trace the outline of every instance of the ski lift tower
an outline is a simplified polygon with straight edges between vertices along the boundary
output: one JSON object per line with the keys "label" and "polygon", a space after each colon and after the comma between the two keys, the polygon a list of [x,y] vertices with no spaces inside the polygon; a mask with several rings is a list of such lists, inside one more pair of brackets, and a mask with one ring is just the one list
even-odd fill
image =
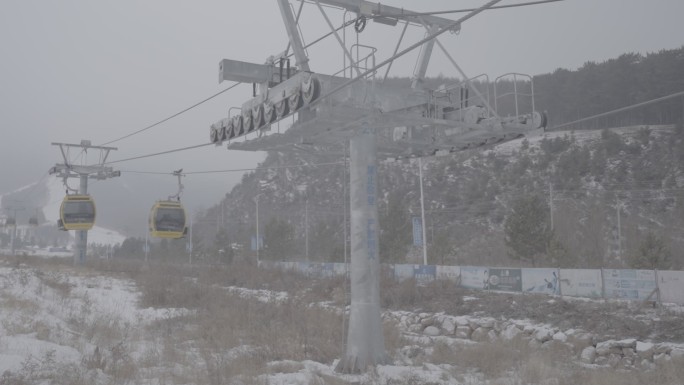
{"label": "ski lift tower", "polygon": [[[110,178],[120,176],[120,171],[115,171],[110,167],[105,167],[104,165],[111,150],[118,150],[114,147],[92,146],[90,140],[81,140],[80,144],[50,143],[55,146],[59,146],[64,162],[56,165],[49,170],[49,174],[62,178],[65,188],[69,191],[84,195],[88,195],[88,179],[104,180]],[[87,243],[87,230],[76,230],[76,249],[74,253],[74,264],[84,264],[86,259]],[[87,154],[88,150],[95,150],[99,151],[99,158],[97,164],[89,165],[79,165],[73,164],[70,158],[72,149],[80,150],[77,155]],[[70,188],[67,182],[68,178],[78,178],[80,182],[78,189]]]}
{"label": "ski lift tower", "polygon": [[[333,74],[316,73],[310,69],[308,54],[299,31],[299,18],[305,1],[300,2],[297,16],[287,0],[277,0],[289,41],[286,51],[269,57],[264,65],[224,59],[219,63],[219,82],[228,80],[253,84],[253,95],[233,114],[211,125],[210,138],[217,146],[227,142],[227,149],[251,151],[328,151],[343,142],[349,142],[350,162],[351,258],[351,305],[346,350],[336,369],[343,372],[361,372],[374,365],[386,363],[388,358],[385,352],[379,301],[379,260],[377,193],[377,160],[379,156],[387,158],[411,158],[445,154],[514,139],[545,126],[545,116],[534,110],[534,102],[526,113],[519,113],[502,117],[492,108],[489,93],[477,88],[482,79],[468,79],[438,39],[442,33],[459,31],[463,22],[499,2],[494,0],[456,20],[452,20],[361,0],[308,0],[318,9],[342,51],[342,70]],[[376,48],[360,44],[359,37],[369,20],[388,25],[404,25],[392,57],[376,64]],[[463,81],[431,90],[423,82],[431,55],[436,44],[455,67]],[[378,77],[378,70],[386,65],[385,79],[393,60],[419,47],[421,51],[411,85],[388,84]],[[426,30],[425,38],[399,51],[406,27],[416,25]],[[335,28],[322,4],[344,11],[343,27]],[[287,117],[292,126],[282,132],[271,127]],[[356,33],[354,41],[348,41],[346,26],[353,27]]]}

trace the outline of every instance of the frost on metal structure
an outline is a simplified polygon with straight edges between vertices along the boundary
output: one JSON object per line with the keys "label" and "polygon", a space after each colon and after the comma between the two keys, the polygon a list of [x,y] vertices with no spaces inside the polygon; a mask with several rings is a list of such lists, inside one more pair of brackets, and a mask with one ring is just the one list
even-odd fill
{"label": "frost on metal structure", "polygon": [[[118,150],[114,147],[93,146],[89,140],[81,140],[81,144],[52,143],[52,145],[59,146],[64,162],[56,165],[49,170],[49,174],[54,175],[64,180],[65,188],[73,191],[80,195],[88,195],[88,179],[104,180],[105,179],[120,176],[120,171],[115,171],[110,167],[105,167],[104,165],[111,150]],[[72,148],[79,149],[81,155],[85,153],[89,150],[95,150],[99,151],[99,159],[97,164],[89,165],[79,165],[73,164],[70,158],[70,151]],[[74,259],[74,264],[85,264],[87,246],[87,230],[76,230],[76,237]],[[79,189],[73,189],[68,186],[67,181],[70,178],[79,178]]]}
{"label": "frost on metal structure", "polygon": [[[489,82],[485,82],[486,92],[476,87],[488,79],[484,75],[468,79],[437,38],[441,33],[460,31],[461,23],[501,1],[493,0],[456,21],[360,0],[313,0],[343,52],[344,67],[334,74],[317,73],[312,71],[292,8],[287,0],[277,0],[295,60],[295,65],[291,65],[288,50],[268,58],[265,64],[255,64],[223,59],[219,66],[219,81],[253,82],[253,97],[242,104],[240,112],[210,125],[210,139],[217,145],[227,142],[227,149],[254,151],[294,151],[304,146],[321,150],[348,140],[350,147],[351,273],[351,308],[346,350],[337,367],[342,372],[361,372],[371,365],[386,363],[379,306],[378,219],[376,200],[377,157],[404,158],[438,155],[512,140],[528,132],[545,127],[545,116],[531,109],[521,114],[516,95],[516,114],[503,117],[493,109],[489,94]],[[392,56],[376,64],[376,49],[356,43],[350,46],[333,25],[321,4],[338,7],[357,16],[353,23],[357,34],[363,30],[368,19],[388,25],[404,24],[404,28]],[[464,80],[429,90],[423,82],[434,45],[443,51]],[[393,62],[397,58],[421,46],[421,51],[411,85],[398,85],[376,79],[378,69]],[[426,31],[425,38],[398,53],[398,49],[408,24],[422,26]],[[282,132],[271,132],[271,125],[291,116],[291,127]],[[533,98],[533,91],[524,96]]]}

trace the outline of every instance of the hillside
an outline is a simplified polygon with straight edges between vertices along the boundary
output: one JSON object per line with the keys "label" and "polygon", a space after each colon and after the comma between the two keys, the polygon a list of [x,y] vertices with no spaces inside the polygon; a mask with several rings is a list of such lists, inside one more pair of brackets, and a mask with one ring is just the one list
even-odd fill
{"label": "hillside", "polygon": [[[669,255],[684,246],[684,200],[684,159],[682,123],[684,104],[679,98],[568,127],[568,131],[553,131],[486,149],[424,159],[425,203],[429,261],[444,264],[535,265],[595,267],[623,267],[633,265],[651,247],[661,247],[664,261],[656,261],[659,268],[682,267],[684,255]],[[220,203],[208,209],[197,225],[199,251],[209,255],[228,244],[238,243],[237,251],[247,255],[254,232],[257,194],[260,207],[260,232],[266,238],[262,257],[341,261],[344,257],[345,184],[348,178],[342,165],[328,165],[343,160],[344,147],[341,142],[337,153],[270,153],[261,166],[268,169],[249,173]],[[645,55],[627,54],[603,63],[588,63],[577,71],[560,70],[534,77],[538,109],[546,110],[555,125],[683,90],[684,48]],[[379,170],[381,238],[381,257],[384,262],[417,262],[419,252],[411,244],[411,217],[420,214],[417,164],[409,162],[382,163]],[[516,255],[506,244],[505,221],[524,197],[535,197],[546,213],[536,219],[553,232],[545,249],[533,256]],[[431,84],[439,84],[445,79],[430,79]]]}

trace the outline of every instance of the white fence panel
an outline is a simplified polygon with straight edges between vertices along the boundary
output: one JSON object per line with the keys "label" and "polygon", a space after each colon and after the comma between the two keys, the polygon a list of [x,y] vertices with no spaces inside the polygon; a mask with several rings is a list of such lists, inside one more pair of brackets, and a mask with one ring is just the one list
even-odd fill
{"label": "white fence panel", "polygon": [[460,266],[452,266],[436,265],[436,279],[448,280],[456,283],[460,283],[460,277],[461,273]]}
{"label": "white fence panel", "polygon": [[522,288],[523,292],[551,294],[555,295],[560,294],[560,289],[558,283],[558,269],[552,268],[522,268]]}
{"label": "white fence panel", "polygon": [[657,283],[660,293],[660,302],[684,304],[684,271],[659,271],[657,273]]}
{"label": "white fence panel", "polygon": [[486,287],[489,277],[489,269],[486,267],[480,267],[464,266],[460,268],[461,272],[461,282],[460,286],[465,288],[476,289],[483,289]]}
{"label": "white fence panel", "polygon": [[595,298],[602,298],[602,284],[601,271],[597,269],[560,269],[560,286],[562,295],[567,296]]}
{"label": "white fence panel", "polygon": [[605,290],[604,294],[605,298],[614,298],[638,300],[644,300],[656,289],[655,274],[655,270],[640,270],[618,269],[603,269],[603,278]]}

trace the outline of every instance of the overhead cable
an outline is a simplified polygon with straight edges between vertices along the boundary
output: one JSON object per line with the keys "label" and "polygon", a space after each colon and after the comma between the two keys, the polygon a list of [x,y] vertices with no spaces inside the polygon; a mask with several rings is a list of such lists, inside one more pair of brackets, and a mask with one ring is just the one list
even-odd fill
{"label": "overhead cable", "polygon": [[232,89],[242,83],[238,82],[227,88],[206,98],[201,101],[196,103],[191,106],[184,109],[168,117],[148,126],[128,134],[116,139],[106,142],[100,145],[102,146],[123,140],[130,137],[143,132],[157,126],[178,116],[208,101]]}

